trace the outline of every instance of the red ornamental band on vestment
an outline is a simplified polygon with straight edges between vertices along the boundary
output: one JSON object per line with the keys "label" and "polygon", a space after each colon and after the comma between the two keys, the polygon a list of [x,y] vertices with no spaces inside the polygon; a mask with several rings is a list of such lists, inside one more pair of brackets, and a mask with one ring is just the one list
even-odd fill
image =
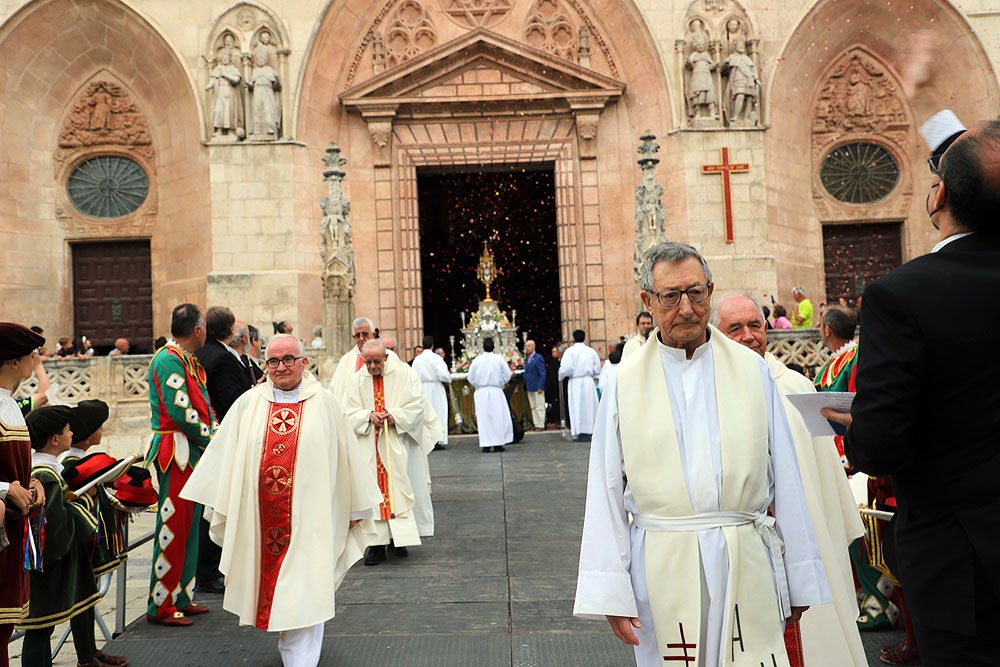
{"label": "red ornamental band on vestment", "polygon": [[268,629],[277,578],[291,539],[292,505],[292,493],[297,449],[299,444],[301,419],[304,402],[294,403],[272,403],[267,420],[258,478],[259,500],[259,514],[261,529],[260,575],[256,621],[255,626],[263,631]]}
{"label": "red ornamental band on vestment", "polygon": [[[392,510],[391,491],[391,476],[378,451],[378,445],[381,434],[381,429],[376,429],[374,438],[375,444],[377,481],[384,500],[379,507],[379,520],[389,520],[395,518]],[[373,380],[373,399],[375,412],[385,412],[384,375],[374,375]],[[388,443],[385,449],[388,453]]]}

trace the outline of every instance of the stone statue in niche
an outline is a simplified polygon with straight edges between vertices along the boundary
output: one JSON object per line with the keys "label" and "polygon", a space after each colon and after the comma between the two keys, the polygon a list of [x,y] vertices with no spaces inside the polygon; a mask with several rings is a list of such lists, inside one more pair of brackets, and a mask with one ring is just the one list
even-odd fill
{"label": "stone statue in niche", "polygon": [[246,138],[241,85],[242,77],[240,71],[232,62],[232,50],[223,49],[220,53],[220,62],[210,73],[210,80],[206,87],[212,94],[211,119],[214,132],[212,138],[235,140]]}
{"label": "stone statue in niche", "polygon": [[871,114],[872,86],[860,67],[855,67],[850,71],[848,88],[845,98],[845,110],[849,116],[865,117]]}
{"label": "stone statue in niche", "polygon": [[87,100],[87,104],[89,108],[88,121],[87,126],[90,130],[99,132],[111,129],[110,123],[112,114],[111,103],[111,97],[102,86],[97,88]]}
{"label": "stone statue in niche", "polygon": [[724,39],[724,53],[728,55],[732,53],[736,50],[736,45],[741,42],[745,43],[747,39],[747,32],[739,18],[732,17],[726,21]]}
{"label": "stone statue in niche", "polygon": [[281,110],[278,93],[282,89],[278,72],[269,64],[270,56],[266,48],[254,50],[254,65],[248,85],[252,91],[252,131],[251,140],[273,140],[278,138],[281,119]]}
{"label": "stone statue in niche", "polygon": [[257,54],[266,53],[268,62],[271,63],[276,63],[277,48],[273,43],[273,38],[271,32],[266,29],[262,29],[259,34],[257,43],[253,50],[252,55],[255,63]]}
{"label": "stone statue in niche", "polygon": [[728,80],[726,99],[728,120],[730,124],[756,126],[759,120],[758,103],[760,88],[760,82],[757,67],[752,58],[747,54],[746,41],[736,41],[733,50],[722,64],[721,72]]}
{"label": "stone statue in niche", "polygon": [[241,51],[236,45],[236,38],[232,33],[226,32],[223,36],[223,45],[217,49],[215,61],[221,63],[223,54],[229,54],[230,63],[234,66],[240,65],[242,55]]}
{"label": "stone statue in niche", "polygon": [[693,50],[686,60],[685,65],[691,72],[688,84],[687,96],[689,116],[693,119],[715,117],[717,97],[712,73],[718,66],[707,51],[708,47],[707,34],[702,31],[693,33]]}

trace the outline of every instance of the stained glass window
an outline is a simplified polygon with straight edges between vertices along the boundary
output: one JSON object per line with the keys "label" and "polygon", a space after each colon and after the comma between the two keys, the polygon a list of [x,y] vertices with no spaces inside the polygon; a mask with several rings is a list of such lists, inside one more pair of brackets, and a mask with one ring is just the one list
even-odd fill
{"label": "stained glass window", "polygon": [[895,159],[887,149],[877,144],[864,142],[855,142],[839,146],[828,153],[821,166],[820,177],[825,188],[831,196],[842,202],[858,204],[872,203],[885,197],[894,189],[899,179],[899,169]]}
{"label": "stained glass window", "polygon": [[115,218],[127,215],[137,210],[146,199],[149,189],[149,181],[146,172],[137,162],[127,157],[107,155],[90,158],[82,162],[74,168],[67,182],[67,192],[74,206],[83,214],[98,218]]}

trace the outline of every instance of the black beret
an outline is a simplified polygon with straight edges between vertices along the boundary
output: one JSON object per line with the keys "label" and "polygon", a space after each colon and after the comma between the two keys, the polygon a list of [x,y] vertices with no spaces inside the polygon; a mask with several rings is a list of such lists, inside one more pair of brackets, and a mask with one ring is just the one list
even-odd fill
{"label": "black beret", "polygon": [[30,354],[36,349],[44,345],[45,339],[25,326],[11,322],[0,322],[0,362],[10,360],[19,359]]}
{"label": "black beret", "polygon": [[33,410],[24,418],[28,428],[32,447],[38,449],[44,447],[52,436],[61,433],[64,427],[71,422],[73,415],[73,409],[68,406],[58,405],[47,405]]}
{"label": "black beret", "polygon": [[74,414],[70,424],[73,435],[72,444],[81,443],[92,435],[107,421],[109,414],[109,405],[103,401],[94,399],[80,401],[74,410]]}

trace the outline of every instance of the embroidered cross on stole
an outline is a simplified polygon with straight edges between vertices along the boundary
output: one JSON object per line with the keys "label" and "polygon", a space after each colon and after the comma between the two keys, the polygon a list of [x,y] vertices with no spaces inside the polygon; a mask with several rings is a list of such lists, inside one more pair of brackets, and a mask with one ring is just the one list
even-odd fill
{"label": "embroidered cross on stole", "polygon": [[299,444],[301,419],[304,402],[294,403],[271,403],[268,416],[258,476],[259,516],[261,531],[260,571],[256,626],[260,630],[268,630],[275,588],[282,562],[287,552],[291,537],[292,519],[292,496],[297,449]]}
{"label": "embroidered cross on stole", "polygon": [[[392,508],[391,495],[391,476],[386,465],[383,461],[378,449],[382,429],[376,428],[375,433],[375,448],[377,467],[377,481],[383,497],[383,501],[379,507],[379,520],[389,520],[395,518]],[[380,375],[373,376],[374,412],[383,412],[385,408],[384,376]],[[389,450],[387,445],[386,449],[387,455]]]}

